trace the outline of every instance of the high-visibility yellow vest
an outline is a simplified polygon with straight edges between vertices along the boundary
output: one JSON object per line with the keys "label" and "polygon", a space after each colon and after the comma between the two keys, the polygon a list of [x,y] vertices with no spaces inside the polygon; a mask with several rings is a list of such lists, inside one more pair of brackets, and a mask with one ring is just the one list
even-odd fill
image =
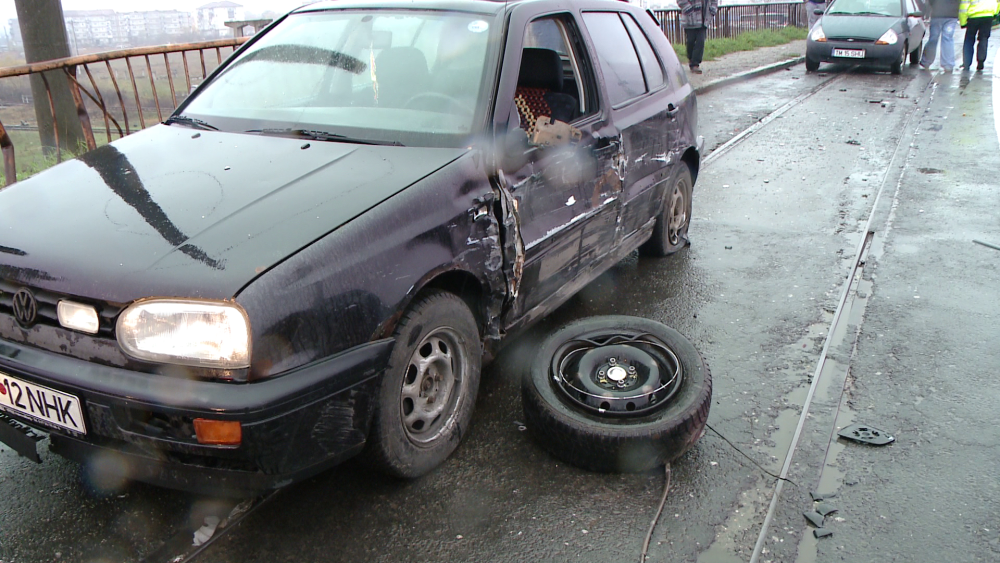
{"label": "high-visibility yellow vest", "polygon": [[961,0],[959,8],[959,21],[960,25],[964,26],[969,18],[990,17],[997,15],[1000,10],[1000,2],[997,0]]}

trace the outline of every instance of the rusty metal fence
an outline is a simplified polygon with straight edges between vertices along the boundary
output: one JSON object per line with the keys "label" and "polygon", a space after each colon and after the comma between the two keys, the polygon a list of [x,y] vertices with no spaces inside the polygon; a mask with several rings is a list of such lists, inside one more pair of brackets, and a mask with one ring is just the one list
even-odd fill
{"label": "rusty metal fence", "polygon": [[[195,43],[135,48],[66,58],[0,69],[0,79],[9,80],[38,74],[43,81],[53,122],[55,161],[60,162],[63,157],[59,141],[60,130],[50,80],[66,78],[76,108],[87,150],[96,148],[95,128],[91,125],[91,113],[104,123],[104,132],[107,142],[146,127],[147,122],[163,121],[191,91],[203,79],[248,38],[237,38]],[[8,129],[0,121],[0,149],[3,153],[5,186],[16,182],[15,150]]]}
{"label": "rusty metal fence", "polygon": [[[806,27],[808,18],[803,1],[775,2],[756,4],[733,4],[720,6],[708,29],[707,38],[713,39],[734,37],[744,32],[760,30],[775,30],[789,26]],[[684,35],[680,20],[680,11],[675,9],[653,11],[664,33],[673,44],[684,45]]]}

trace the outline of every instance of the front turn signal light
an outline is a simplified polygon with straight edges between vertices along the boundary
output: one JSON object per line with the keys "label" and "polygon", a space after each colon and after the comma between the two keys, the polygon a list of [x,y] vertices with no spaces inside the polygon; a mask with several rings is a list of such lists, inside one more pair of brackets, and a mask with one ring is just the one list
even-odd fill
{"label": "front turn signal light", "polygon": [[224,421],[200,418],[196,418],[193,422],[197,440],[200,444],[211,445],[240,445],[242,438],[242,430],[240,421]]}

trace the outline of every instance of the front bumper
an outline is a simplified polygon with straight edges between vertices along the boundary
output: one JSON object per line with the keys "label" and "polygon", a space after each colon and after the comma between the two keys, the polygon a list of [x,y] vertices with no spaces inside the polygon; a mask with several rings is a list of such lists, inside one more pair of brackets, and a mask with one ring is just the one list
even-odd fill
{"label": "front bumper", "polygon": [[[888,66],[901,58],[904,47],[902,43],[894,45],[877,45],[872,42],[857,42],[834,40],[829,40],[825,42],[818,42],[810,40],[807,43],[807,58],[815,61],[826,62],[833,62],[845,64],[880,65]],[[839,57],[833,55],[835,49],[854,50],[863,50],[865,54],[864,58]]]}
{"label": "front bumper", "polygon": [[[330,358],[301,367],[274,378],[252,383],[232,383],[187,379],[143,373],[101,365],[0,340],[0,372],[77,396],[82,403],[87,435],[77,435],[8,413],[11,418],[49,434],[52,451],[101,470],[119,472],[121,477],[203,494],[249,494],[277,487],[307,477],[356,454],[363,447],[370,421],[377,378],[384,371],[394,340],[385,339],[358,346]],[[196,441],[191,423],[194,418],[241,421],[243,441],[237,446],[202,445]]]}

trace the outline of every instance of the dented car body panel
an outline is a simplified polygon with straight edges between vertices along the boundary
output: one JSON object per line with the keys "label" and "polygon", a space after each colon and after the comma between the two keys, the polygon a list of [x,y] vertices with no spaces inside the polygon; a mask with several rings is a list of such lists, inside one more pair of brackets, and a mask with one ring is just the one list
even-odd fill
{"label": "dented car body panel", "polygon": [[[366,139],[331,139],[299,126],[282,129],[220,117],[218,131],[169,122],[124,138],[0,192],[0,374],[77,396],[85,412],[86,434],[70,432],[8,410],[4,415],[50,434],[53,451],[85,463],[113,451],[125,477],[193,491],[244,493],[282,486],[356,455],[366,444],[378,384],[395,344],[395,329],[411,303],[430,288],[451,292],[464,299],[479,325],[483,355],[491,357],[506,338],[539,319],[648,239],[663,208],[663,189],[681,165],[697,173],[699,161],[694,94],[667,40],[647,13],[621,3],[530,0],[522,2],[334,2],[314,4],[286,16],[261,36],[291,28],[295,19],[376,8],[459,12],[474,19],[461,29],[472,41],[487,37],[479,96],[474,104],[430,93],[412,104],[445,104],[468,121],[465,134],[402,133],[400,147],[383,130]],[[156,297],[213,299],[238,304],[249,320],[251,348],[249,367],[221,369],[142,361],[126,354],[116,340],[116,319],[130,303]],[[634,35],[639,28],[654,48],[664,82],[620,104],[609,96],[599,54],[583,17],[586,12],[621,14]],[[541,51],[560,66],[562,92],[546,92],[554,108],[568,99],[564,130],[579,132],[579,140],[557,146],[529,146],[512,161],[507,139],[537,117],[521,99],[527,57]],[[194,418],[240,421],[243,435],[239,446],[203,444],[194,438]],[[97,333],[87,334],[61,326],[55,304],[65,300],[94,307],[100,320]],[[208,90],[254,46],[259,36],[235,53],[202,87]],[[360,77],[367,61],[343,58],[320,63]],[[26,291],[38,302],[37,315],[26,324],[14,300]],[[370,89],[384,100],[392,100],[391,74]],[[468,61],[439,48],[439,60]],[[457,74],[457,66],[441,70],[441,81]],[[174,115],[200,106],[189,100]]]}

